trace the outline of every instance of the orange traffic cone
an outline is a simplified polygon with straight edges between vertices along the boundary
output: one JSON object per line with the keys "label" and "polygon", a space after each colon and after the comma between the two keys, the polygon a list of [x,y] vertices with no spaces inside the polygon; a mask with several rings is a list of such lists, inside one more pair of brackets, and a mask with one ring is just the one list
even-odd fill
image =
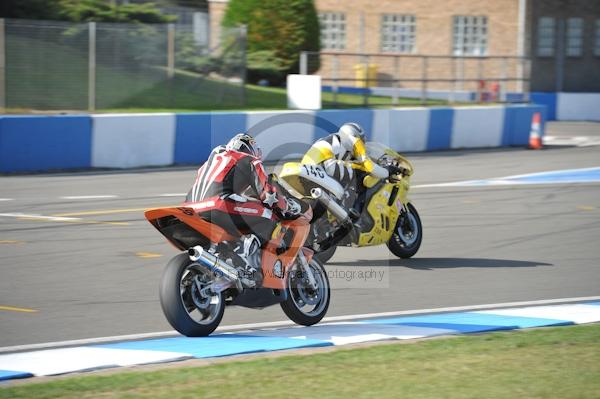
{"label": "orange traffic cone", "polygon": [[538,111],[533,114],[532,120],[529,141],[529,149],[542,149],[542,141],[540,133],[541,115]]}

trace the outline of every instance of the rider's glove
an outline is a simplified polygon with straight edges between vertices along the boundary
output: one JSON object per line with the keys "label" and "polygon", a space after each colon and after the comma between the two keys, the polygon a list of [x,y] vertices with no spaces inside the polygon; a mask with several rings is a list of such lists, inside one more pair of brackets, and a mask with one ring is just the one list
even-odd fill
{"label": "rider's glove", "polygon": [[292,216],[296,216],[301,214],[302,210],[300,203],[296,200],[291,198],[285,198],[287,204],[287,208],[285,212],[287,215]]}
{"label": "rider's glove", "polygon": [[300,216],[302,212],[302,208],[300,203],[296,200],[291,198],[286,197],[285,200],[286,205],[285,209],[278,209],[279,215],[284,219],[295,219]]}
{"label": "rider's glove", "polygon": [[397,176],[397,175],[401,176],[405,176],[406,175],[408,171],[404,168],[393,164],[388,164],[387,167],[389,173],[391,177]]}

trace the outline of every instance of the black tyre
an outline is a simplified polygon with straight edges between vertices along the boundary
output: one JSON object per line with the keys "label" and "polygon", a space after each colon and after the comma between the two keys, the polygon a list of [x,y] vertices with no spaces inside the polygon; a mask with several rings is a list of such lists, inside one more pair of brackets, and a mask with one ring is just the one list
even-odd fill
{"label": "black tyre", "polygon": [[212,273],[196,268],[189,268],[193,263],[186,252],[172,258],[164,270],[160,284],[160,300],[163,313],[172,327],[183,335],[190,337],[208,336],[217,328],[224,314],[225,302],[222,294],[216,295],[209,298],[204,298],[200,295],[199,290],[209,284],[213,278]]}
{"label": "black tyre", "polygon": [[334,255],[336,251],[337,247],[336,246],[332,246],[332,247],[328,249],[321,252],[315,253],[314,257],[316,257],[318,261],[322,264],[326,264]]}
{"label": "black tyre", "polygon": [[396,256],[400,258],[409,258],[416,254],[420,247],[423,234],[421,220],[415,207],[410,203],[407,204],[408,212],[400,215],[397,222],[394,233],[387,244],[390,251]]}
{"label": "black tyre", "polygon": [[289,319],[300,325],[309,326],[317,323],[326,315],[330,301],[330,287],[326,272],[321,263],[314,258],[308,263],[313,275],[316,283],[316,287],[311,287],[306,275],[298,265],[298,260],[291,271],[287,275],[287,299],[280,304],[282,309]]}

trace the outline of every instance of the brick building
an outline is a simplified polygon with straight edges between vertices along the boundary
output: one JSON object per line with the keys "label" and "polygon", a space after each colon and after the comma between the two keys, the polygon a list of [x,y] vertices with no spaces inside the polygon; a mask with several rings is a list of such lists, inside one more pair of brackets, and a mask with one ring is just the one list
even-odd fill
{"label": "brick building", "polygon": [[[322,49],[320,74],[326,79],[333,77],[348,80],[353,77],[356,65],[363,63],[365,58],[355,54],[372,54],[368,61],[377,66],[379,85],[386,86],[386,81],[399,77],[406,80],[423,78],[425,69],[427,78],[445,80],[464,78],[474,81],[479,78],[492,79],[530,77],[531,91],[600,91],[600,0],[380,0],[376,2],[368,0],[314,0],[321,22],[321,39]],[[209,12],[212,44],[216,44],[219,36],[220,23],[228,0],[209,0]],[[520,90],[522,85],[514,79],[506,89]],[[438,82],[437,89],[454,83]],[[530,57],[529,63],[518,60],[520,56]],[[424,61],[419,55],[435,56]]]}

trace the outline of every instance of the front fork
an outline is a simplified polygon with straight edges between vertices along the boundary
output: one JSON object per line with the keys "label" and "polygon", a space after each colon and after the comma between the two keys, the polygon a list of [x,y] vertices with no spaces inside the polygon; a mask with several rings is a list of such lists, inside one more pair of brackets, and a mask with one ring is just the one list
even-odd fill
{"label": "front fork", "polygon": [[405,203],[401,203],[401,205],[399,208],[399,219],[403,218],[402,222],[404,222],[399,226],[403,229],[401,230],[408,229],[410,232],[413,228],[413,227],[410,221],[409,215],[410,211],[407,205],[408,201]]}
{"label": "front fork", "polygon": [[313,289],[317,289],[317,283],[312,270],[301,248],[298,254],[298,258],[300,265],[301,268],[303,272],[307,277],[308,282],[311,288]]}

